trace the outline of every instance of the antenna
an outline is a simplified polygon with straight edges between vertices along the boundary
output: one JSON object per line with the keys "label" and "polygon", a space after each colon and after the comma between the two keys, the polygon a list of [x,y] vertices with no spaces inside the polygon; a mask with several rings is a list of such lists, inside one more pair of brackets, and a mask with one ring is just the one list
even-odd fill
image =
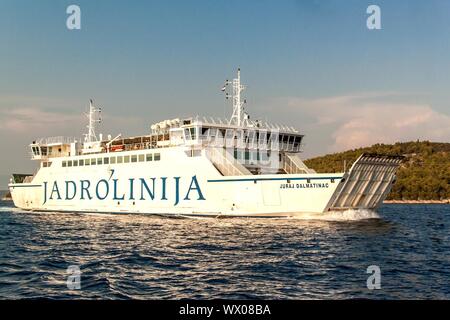
{"label": "antenna", "polygon": [[[232,100],[233,112],[231,117],[228,124],[233,124],[239,126],[248,126],[248,119],[249,119],[248,115],[244,114],[244,109],[243,105],[247,101],[241,101],[241,92],[245,89],[245,85],[241,85],[240,76],[240,68],[238,68],[237,73],[237,78],[233,79],[232,81],[226,80],[224,86],[222,87],[222,91],[225,92],[225,96],[226,99],[231,98]],[[232,94],[226,92],[226,87],[231,84],[232,86]]]}
{"label": "antenna", "polygon": [[[85,115],[87,116],[89,120],[87,128],[88,128],[88,132],[85,136],[85,142],[94,142],[98,141],[95,131],[95,128],[97,123],[101,123],[102,120],[100,116],[101,110],[101,108],[95,108],[92,99],[90,99],[89,109],[89,113]],[[95,117],[96,113],[98,114],[98,118]]]}

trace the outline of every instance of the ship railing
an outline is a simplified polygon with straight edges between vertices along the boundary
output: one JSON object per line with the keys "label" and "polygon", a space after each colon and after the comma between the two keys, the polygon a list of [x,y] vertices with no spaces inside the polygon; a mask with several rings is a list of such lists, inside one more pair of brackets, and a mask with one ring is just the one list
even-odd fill
{"label": "ship railing", "polygon": [[[281,131],[287,133],[298,133],[298,130],[290,126],[275,124],[260,120],[248,120],[248,125],[239,126],[243,129],[253,128],[262,129],[274,130]],[[220,127],[237,127],[229,124],[229,120],[219,118],[205,117],[201,117],[197,115],[193,119],[197,124],[206,125],[216,125]]]}
{"label": "ship railing", "polygon": [[32,174],[12,174],[12,177],[11,182],[14,183],[29,183],[33,181],[34,175]]}
{"label": "ship railing", "polygon": [[214,134],[210,134],[210,132],[198,135],[203,146],[220,146],[228,148],[256,149],[265,150],[277,151],[294,152],[301,152],[302,148],[302,142],[297,142],[291,141],[287,142],[283,141],[279,141],[279,137],[275,134],[276,135],[271,134],[270,137],[265,137],[258,139],[251,136],[226,136],[218,135],[214,130]]}
{"label": "ship railing", "polygon": [[28,153],[31,159],[43,159],[56,158],[60,157],[69,156],[69,153],[67,152],[61,152],[57,151],[49,152],[45,154],[36,154],[31,151]]}
{"label": "ship railing", "polygon": [[124,146],[125,148],[125,151],[142,150],[147,149],[151,149],[158,148],[158,146],[156,142],[146,142],[144,143],[125,144]]}
{"label": "ship railing", "polygon": [[70,144],[77,141],[75,137],[68,137],[62,136],[58,136],[56,137],[52,137],[40,138],[35,141],[35,144],[43,145],[58,144]]}

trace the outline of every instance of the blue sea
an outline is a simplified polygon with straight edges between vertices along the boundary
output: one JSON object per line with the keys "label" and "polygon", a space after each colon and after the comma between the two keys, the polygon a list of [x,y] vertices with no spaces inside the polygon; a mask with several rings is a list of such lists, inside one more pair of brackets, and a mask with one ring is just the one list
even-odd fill
{"label": "blue sea", "polygon": [[[0,202],[0,299],[42,298],[61,299],[175,299],[185,298],[202,299],[353,299],[357,298],[380,299],[450,299],[450,205],[383,205],[377,213],[366,211],[335,212],[320,216],[308,216],[298,219],[178,219],[136,215],[93,215],[70,213],[30,213],[14,208],[12,202]],[[380,289],[367,289],[368,266],[379,266]],[[68,266],[78,266],[80,289],[67,288]]]}

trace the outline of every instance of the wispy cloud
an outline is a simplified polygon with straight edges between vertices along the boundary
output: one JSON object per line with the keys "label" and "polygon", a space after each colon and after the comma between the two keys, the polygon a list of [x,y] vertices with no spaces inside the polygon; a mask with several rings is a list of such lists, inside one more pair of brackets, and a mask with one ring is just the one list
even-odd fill
{"label": "wispy cloud", "polygon": [[81,124],[81,116],[49,111],[43,110],[39,108],[31,108],[20,108],[9,110],[4,110],[0,111],[0,129],[4,131],[9,132],[12,134],[31,132],[50,131],[61,129],[70,125],[76,125]]}
{"label": "wispy cloud", "polygon": [[338,151],[370,145],[377,143],[393,143],[398,141],[421,140],[427,139],[434,141],[450,141],[450,117],[433,109],[428,105],[402,101],[400,95],[393,93],[362,93],[364,94],[347,95],[314,99],[288,98],[288,106],[305,113],[316,121],[314,125],[319,133],[323,127],[332,128],[332,141],[329,147],[329,151]]}
{"label": "wispy cloud", "polygon": [[[79,136],[86,131],[87,117],[82,113],[86,111],[83,107],[78,110],[74,110],[66,106],[65,108],[57,107],[61,102],[46,99],[23,97],[0,97],[0,132],[10,139],[27,137],[32,138],[50,135],[74,135]],[[125,133],[140,127],[144,127],[143,119],[127,115],[125,116],[117,116],[102,114],[103,122],[101,126],[101,131],[113,134],[118,133],[118,131]]]}

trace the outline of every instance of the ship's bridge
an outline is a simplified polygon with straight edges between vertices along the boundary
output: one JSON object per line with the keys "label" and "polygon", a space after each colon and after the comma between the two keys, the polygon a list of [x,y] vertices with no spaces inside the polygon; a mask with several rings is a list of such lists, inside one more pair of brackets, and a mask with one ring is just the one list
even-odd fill
{"label": "ship's bridge", "polygon": [[151,136],[159,136],[158,146],[178,146],[183,145],[187,146],[208,147],[206,146],[231,148],[255,150],[268,150],[292,152],[300,152],[301,150],[303,135],[293,128],[289,127],[270,124],[256,121],[244,126],[239,126],[228,123],[220,119],[209,118],[197,116],[183,119],[164,120],[151,126]]}
{"label": "ship's bridge", "polygon": [[34,141],[29,145],[31,150],[30,155],[33,160],[48,160],[49,158],[66,156],[75,155],[77,149],[78,143],[76,139],[77,138],[69,137],[58,136],[58,137],[41,138]]}
{"label": "ship's bridge", "polygon": [[300,152],[301,150],[303,135],[292,128],[281,126],[271,125],[267,123],[256,122],[248,126],[241,126],[231,125],[219,119],[217,120],[212,119],[208,121],[206,118],[201,119],[197,118],[191,125],[185,126],[184,131],[184,135],[185,141],[194,141],[204,146],[222,146],[227,148],[231,148],[255,150],[267,150],[293,152]]}

